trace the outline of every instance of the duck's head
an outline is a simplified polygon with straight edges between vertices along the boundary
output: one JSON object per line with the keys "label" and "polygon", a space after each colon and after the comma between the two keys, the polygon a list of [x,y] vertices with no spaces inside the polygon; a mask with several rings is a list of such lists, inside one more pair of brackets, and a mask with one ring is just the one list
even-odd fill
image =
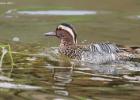
{"label": "duck's head", "polygon": [[45,36],[55,36],[61,40],[61,43],[65,43],[68,44],[73,45],[77,43],[77,36],[73,26],[69,24],[65,23],[61,23],[63,24],[58,25],[55,31],[51,32],[45,33]]}

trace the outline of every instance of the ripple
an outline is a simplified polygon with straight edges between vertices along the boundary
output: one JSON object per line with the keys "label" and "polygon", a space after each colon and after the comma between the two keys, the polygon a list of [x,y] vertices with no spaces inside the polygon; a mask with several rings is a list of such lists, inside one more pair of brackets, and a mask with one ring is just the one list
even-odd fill
{"label": "ripple", "polygon": [[[55,93],[61,95],[68,96],[70,94],[66,91],[60,90],[56,90]],[[61,98],[61,100],[62,100],[62,99]]]}
{"label": "ripple", "polygon": [[92,77],[91,80],[100,81],[112,81],[112,79],[107,79],[99,77]]}
{"label": "ripple", "polygon": [[133,16],[128,16],[129,19],[140,19],[140,15],[135,15]]}
{"label": "ripple", "polygon": [[17,84],[6,82],[0,82],[0,88],[14,89],[18,89],[27,90],[35,90],[42,89],[42,88],[37,86],[25,85]]}
{"label": "ripple", "polygon": [[0,80],[3,81],[12,81],[14,80],[10,78],[5,76],[0,76]]}
{"label": "ripple", "polygon": [[47,11],[17,11],[18,14],[27,15],[61,15],[65,16],[74,15],[94,15],[98,13],[95,11],[81,10],[49,10]]}
{"label": "ripple", "polygon": [[140,76],[136,76],[132,77],[127,75],[122,76],[126,79],[130,80],[131,81],[140,81]]}
{"label": "ripple", "polygon": [[13,2],[0,2],[0,5],[8,5],[15,4]]}

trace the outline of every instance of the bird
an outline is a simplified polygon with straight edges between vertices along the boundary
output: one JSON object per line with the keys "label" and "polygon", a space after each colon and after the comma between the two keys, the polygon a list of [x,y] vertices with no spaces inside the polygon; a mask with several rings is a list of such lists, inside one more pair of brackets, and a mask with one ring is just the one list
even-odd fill
{"label": "bird", "polygon": [[126,47],[122,45],[120,45],[113,43],[108,42],[98,43],[92,43],[85,45],[81,45],[77,43],[77,34],[75,29],[73,25],[66,23],[61,23],[56,27],[55,31],[44,33],[45,36],[53,36],[57,37],[60,41],[59,49],[59,53],[62,55],[64,55],[72,59],[74,59],[86,62],[98,64],[108,63],[110,62],[122,60],[126,60],[130,59],[134,57],[133,53],[136,48],[133,49],[133,48]]}

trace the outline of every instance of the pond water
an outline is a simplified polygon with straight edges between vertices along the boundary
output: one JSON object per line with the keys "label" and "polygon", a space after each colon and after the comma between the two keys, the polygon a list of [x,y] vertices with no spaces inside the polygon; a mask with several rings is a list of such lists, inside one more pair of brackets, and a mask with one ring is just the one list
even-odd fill
{"label": "pond water", "polygon": [[136,19],[139,20],[140,19],[140,15],[135,15],[137,16],[129,16],[128,18],[132,19]]}
{"label": "pond water", "polygon": [[12,5],[14,3],[12,2],[0,2],[0,5]]}
{"label": "pond water", "polygon": [[65,16],[74,15],[91,15],[96,14],[96,11],[86,11],[78,10],[80,11],[72,10],[74,11],[70,10],[72,11],[68,10],[50,10],[48,11],[20,11],[16,12],[19,14],[30,15],[58,15],[56,16],[61,15]]}
{"label": "pond water", "polygon": [[71,0],[60,0],[61,2],[49,0],[45,1],[46,0],[30,0],[26,1],[12,0],[8,1],[2,0],[0,3],[0,40],[1,44],[10,44],[12,51],[13,58],[14,62],[14,68],[12,69],[10,57],[9,57],[8,53],[1,56],[2,64],[1,68],[0,81],[0,100],[6,100],[10,98],[12,100],[139,100],[140,96],[140,59],[132,59],[132,61],[121,61],[117,63],[113,62],[108,64],[102,64],[98,65],[89,63],[75,61],[59,57],[57,51],[59,43],[56,38],[47,38],[43,36],[43,32],[44,33],[55,30],[56,26],[62,22],[66,22],[74,25],[78,35],[78,43],[82,44],[86,44],[92,42],[102,42],[107,41],[114,42],[120,44],[125,44],[129,46],[139,46],[140,42],[139,38],[140,26],[139,16],[140,2],[137,0],[105,0],[107,1],[99,0],[83,0],[79,1]]}

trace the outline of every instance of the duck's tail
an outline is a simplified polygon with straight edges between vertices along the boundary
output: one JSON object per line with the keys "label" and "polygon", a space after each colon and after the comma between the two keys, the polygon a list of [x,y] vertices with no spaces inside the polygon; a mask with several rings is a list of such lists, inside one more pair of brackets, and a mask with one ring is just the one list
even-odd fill
{"label": "duck's tail", "polygon": [[138,46],[128,46],[118,45],[118,46],[120,49],[121,50],[125,52],[124,55],[125,53],[127,58],[128,57],[132,60],[139,59],[140,61],[140,47]]}
{"label": "duck's tail", "polygon": [[128,52],[134,54],[140,54],[140,47],[138,46],[127,46],[121,45],[117,45],[120,49],[120,50]]}

